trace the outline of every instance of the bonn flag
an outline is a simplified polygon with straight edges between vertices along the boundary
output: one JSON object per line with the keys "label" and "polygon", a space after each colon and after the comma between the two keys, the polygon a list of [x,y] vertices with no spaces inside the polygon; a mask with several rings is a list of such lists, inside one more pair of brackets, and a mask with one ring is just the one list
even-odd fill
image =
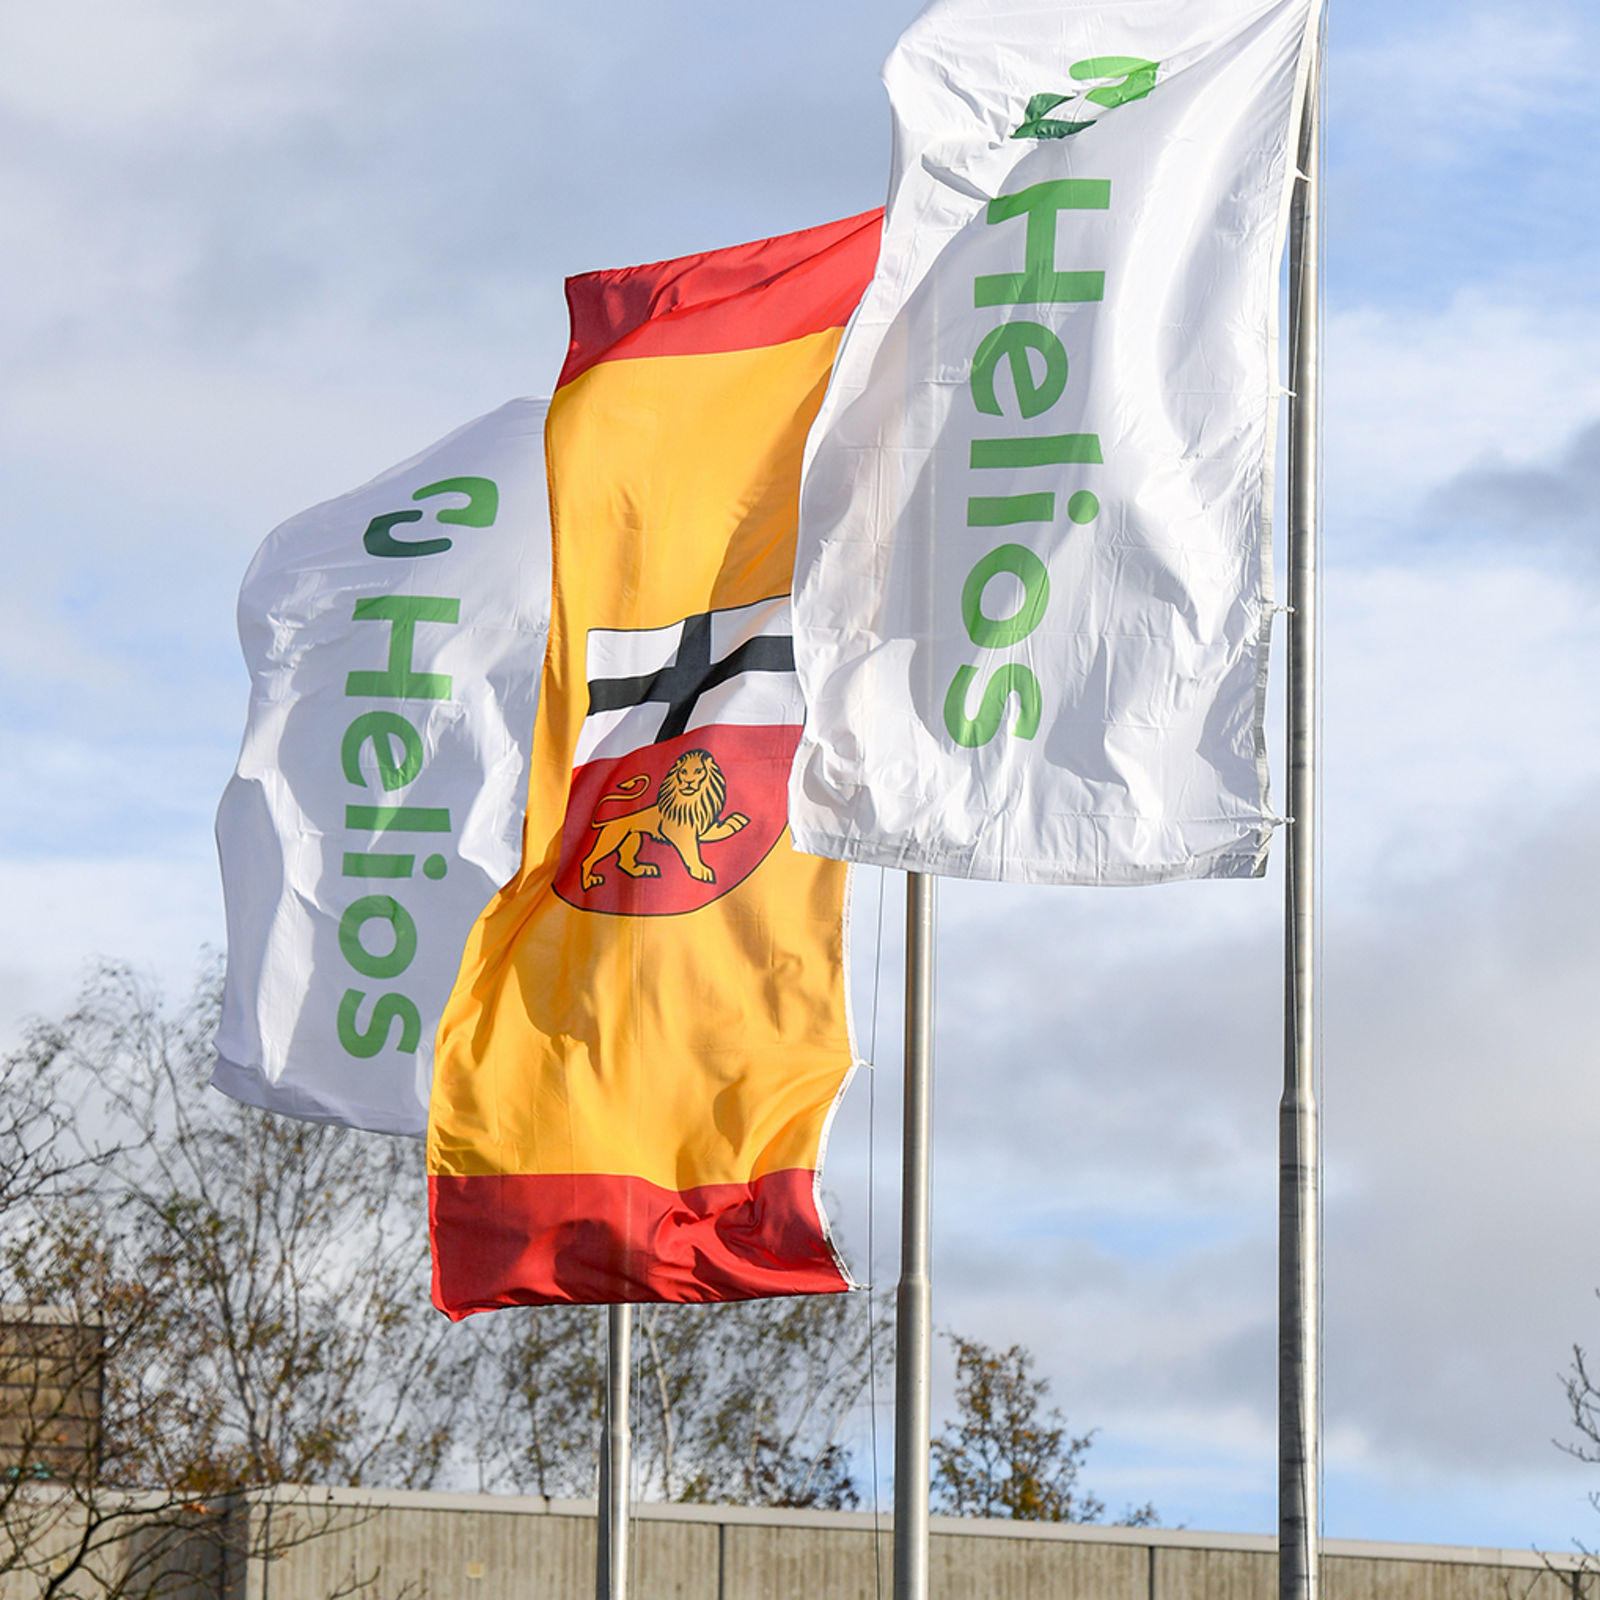
{"label": "bonn flag", "polygon": [[903,35],[884,68],[895,121],[894,166],[880,267],[842,346],[833,383],[807,449],[794,599],[796,659],[809,719],[791,783],[791,822],[798,847],[831,856],[955,876],[1088,884],[1258,874],[1270,831],[1261,718],[1268,616],[1266,519],[1276,397],[1275,313],[1290,171],[1288,146],[1310,61],[1312,0],[935,0]]}
{"label": "bonn flag", "polygon": [[237,612],[252,687],[243,750],[216,817],[227,910],[228,958],[213,1084],[235,1098],[281,1113],[422,1137],[437,1025],[455,979],[465,938],[485,904],[518,867],[529,754],[549,614],[550,546],[542,440],[545,402],[521,398],[476,421],[356,490],[292,518],[267,537],[244,579]]}
{"label": "bonn flag", "polygon": [[870,276],[880,231],[877,213],[793,235],[666,263],[570,279],[572,342],[546,427],[555,576],[550,641],[536,724],[523,865],[473,929],[439,1036],[428,1145],[436,1302],[451,1315],[519,1303],[730,1299],[848,1288],[815,1193],[826,1124],[852,1062],[843,986],[843,867],[792,850],[786,827],[787,782],[804,715],[794,671],[789,601],[803,440],[822,398],[842,329]]}

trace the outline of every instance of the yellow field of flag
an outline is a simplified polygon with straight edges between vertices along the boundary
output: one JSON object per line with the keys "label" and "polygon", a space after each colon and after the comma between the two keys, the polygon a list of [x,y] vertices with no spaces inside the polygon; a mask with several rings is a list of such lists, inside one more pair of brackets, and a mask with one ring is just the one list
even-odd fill
{"label": "yellow field of flag", "polygon": [[786,828],[787,778],[803,720],[788,620],[802,453],[845,323],[872,275],[882,215],[876,212],[781,238],[568,281],[573,338],[546,426],[555,566],[552,623],[535,731],[523,865],[475,925],[438,1036],[428,1138],[435,1302],[453,1316],[515,1303],[725,1300],[849,1287],[816,1196],[825,1128],[852,1062],[843,980],[844,867],[794,852]]}

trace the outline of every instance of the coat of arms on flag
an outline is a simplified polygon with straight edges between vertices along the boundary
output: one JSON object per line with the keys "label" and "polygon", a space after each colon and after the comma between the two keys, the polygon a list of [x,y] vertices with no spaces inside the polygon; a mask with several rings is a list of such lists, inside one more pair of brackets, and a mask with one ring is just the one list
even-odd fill
{"label": "coat of arms on flag", "polygon": [[662,915],[698,909],[744,881],[774,847],[786,824],[786,781],[804,718],[795,674],[787,594],[752,604],[692,615],[669,627],[644,630],[591,630],[587,638],[588,714],[580,729],[555,887],[559,896],[579,909],[637,915]]}

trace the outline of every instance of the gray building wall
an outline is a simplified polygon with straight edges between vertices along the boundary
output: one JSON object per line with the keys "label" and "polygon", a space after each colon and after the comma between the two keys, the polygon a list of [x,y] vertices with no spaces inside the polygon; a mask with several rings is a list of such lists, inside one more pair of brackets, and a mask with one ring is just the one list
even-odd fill
{"label": "gray building wall", "polygon": [[[593,1504],[504,1497],[331,1491],[298,1498],[282,1490],[271,1509],[273,1557],[249,1561],[245,1581],[228,1584],[234,1600],[324,1600],[355,1591],[379,1600],[589,1600],[593,1593],[595,1536]],[[1255,1536],[934,1518],[932,1544],[932,1594],[943,1600],[1276,1600],[1275,1541]],[[634,1527],[634,1594],[645,1600],[872,1600],[890,1591],[890,1519],[861,1514],[653,1505],[639,1507]],[[1325,1555],[1326,1600],[1600,1600],[1573,1558],[1521,1551],[1329,1541]],[[267,1507],[257,1502],[250,1531],[259,1548]]]}

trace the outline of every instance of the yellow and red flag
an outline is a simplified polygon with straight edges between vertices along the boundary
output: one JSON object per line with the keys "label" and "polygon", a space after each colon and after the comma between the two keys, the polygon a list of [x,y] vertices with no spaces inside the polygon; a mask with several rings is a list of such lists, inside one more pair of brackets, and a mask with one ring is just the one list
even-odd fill
{"label": "yellow and red flag", "polygon": [[438,1036],[428,1142],[435,1303],[453,1316],[516,1303],[723,1300],[848,1288],[816,1197],[823,1134],[852,1061],[843,982],[844,867],[793,851],[786,828],[787,778],[803,720],[788,619],[802,453],[844,326],[874,270],[882,214],[876,212],[803,232],[682,259],[568,280],[573,339],[546,424],[554,554],[553,612],[534,745],[522,868],[475,925]]}

